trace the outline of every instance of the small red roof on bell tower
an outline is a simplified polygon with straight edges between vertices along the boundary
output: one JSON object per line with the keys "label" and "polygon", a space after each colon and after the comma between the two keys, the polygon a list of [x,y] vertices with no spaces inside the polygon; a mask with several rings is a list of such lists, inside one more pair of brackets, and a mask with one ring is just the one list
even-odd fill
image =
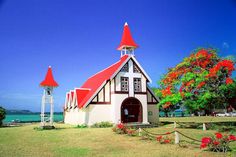
{"label": "small red roof on bell tower", "polygon": [[124,28],[122,38],[120,44],[117,49],[117,50],[121,50],[126,47],[129,48],[137,48],[138,46],[135,42],[132,37],[131,32],[127,23],[127,21],[124,26]]}
{"label": "small red roof on bell tower", "polygon": [[40,83],[41,86],[45,86],[56,87],[58,86],[58,84],[54,79],[52,72],[52,69],[50,65],[47,72],[47,73],[44,80]]}

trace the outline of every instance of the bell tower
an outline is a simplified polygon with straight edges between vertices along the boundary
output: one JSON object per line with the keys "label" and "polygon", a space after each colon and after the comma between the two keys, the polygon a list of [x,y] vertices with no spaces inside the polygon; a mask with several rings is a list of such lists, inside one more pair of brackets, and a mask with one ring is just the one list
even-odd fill
{"label": "bell tower", "polygon": [[[47,127],[52,128],[54,128],[53,123],[53,114],[54,110],[53,101],[53,89],[56,87],[58,87],[58,83],[55,81],[52,73],[52,69],[50,65],[48,68],[48,70],[44,80],[40,83],[40,86],[43,87],[44,90],[43,91],[42,101],[41,108],[41,127],[43,128]],[[45,111],[46,105],[50,105],[50,115],[48,116],[45,115]],[[49,121],[49,125],[48,123]]]}
{"label": "bell tower", "polygon": [[135,42],[132,37],[131,32],[127,23],[127,21],[124,26],[122,38],[120,44],[117,49],[117,50],[121,51],[121,58],[124,55],[130,55],[134,56],[134,51],[138,46]]}

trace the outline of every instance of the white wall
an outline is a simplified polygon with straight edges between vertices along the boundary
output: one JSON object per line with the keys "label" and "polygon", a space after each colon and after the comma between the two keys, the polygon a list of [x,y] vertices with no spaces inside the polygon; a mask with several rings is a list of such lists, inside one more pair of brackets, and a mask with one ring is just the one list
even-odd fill
{"label": "white wall", "polygon": [[112,106],[108,104],[90,104],[88,107],[88,112],[86,112],[85,117],[85,124],[89,125],[93,125],[95,123],[104,121],[108,121],[112,122],[112,113],[111,115]]}
{"label": "white wall", "polygon": [[81,109],[75,108],[77,109],[72,109],[68,112],[65,113],[65,117],[64,121],[66,124],[79,125],[83,124],[92,125],[97,122],[108,121],[112,122],[111,107],[112,109],[111,105],[103,104],[90,104],[87,108]]}
{"label": "white wall", "polygon": [[[121,106],[123,101],[127,98],[128,98],[128,94],[112,94],[112,102],[113,112],[112,114],[114,115],[113,119],[113,123],[117,123],[121,122]],[[147,112],[147,102],[146,95],[135,95],[136,98],[141,102],[143,111],[143,123],[148,123]]]}
{"label": "white wall", "polygon": [[147,108],[147,96],[142,94],[136,94],[135,97],[136,98],[141,102],[143,110],[143,123],[148,123],[148,118],[147,113],[148,115]]}
{"label": "white wall", "polygon": [[148,121],[152,123],[158,123],[159,121],[159,108],[158,110],[157,105],[148,105],[148,112],[151,112],[152,114],[153,115],[148,115]]}
{"label": "white wall", "polygon": [[113,116],[112,118],[112,122],[117,124],[118,123],[122,122],[121,121],[121,105],[124,100],[128,97],[128,94],[112,94],[111,97],[112,108],[112,112],[111,112]]}
{"label": "white wall", "polygon": [[80,124],[84,124],[85,120],[85,117],[86,109],[82,109],[84,110],[80,109],[76,108],[77,109],[71,109],[70,111],[66,112],[65,113],[65,117],[64,122],[67,124],[77,125]]}

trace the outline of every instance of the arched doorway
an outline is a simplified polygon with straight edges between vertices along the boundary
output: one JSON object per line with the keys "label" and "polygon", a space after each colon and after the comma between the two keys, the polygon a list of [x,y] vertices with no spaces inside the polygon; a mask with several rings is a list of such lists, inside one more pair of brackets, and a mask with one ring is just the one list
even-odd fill
{"label": "arched doorway", "polygon": [[142,122],[142,116],[143,112],[142,110],[142,106],[141,102],[137,99],[133,97],[129,97],[131,98],[127,98],[122,102],[121,109],[121,121],[122,123],[137,122]]}

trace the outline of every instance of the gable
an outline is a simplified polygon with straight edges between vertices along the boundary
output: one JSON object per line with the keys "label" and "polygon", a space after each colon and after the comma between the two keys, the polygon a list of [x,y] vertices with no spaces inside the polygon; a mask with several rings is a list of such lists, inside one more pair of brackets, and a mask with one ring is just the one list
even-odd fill
{"label": "gable", "polygon": [[124,55],[119,61],[105,69],[99,72],[91,77],[83,84],[81,88],[86,88],[90,89],[90,90],[80,103],[78,103],[79,108],[81,108],[87,106],[97,94],[103,87],[106,83],[117,70],[126,62],[129,57],[128,55]]}
{"label": "gable", "polygon": [[[138,69],[146,78],[147,82],[151,82],[151,80],[150,78],[143,69],[137,61],[133,56],[132,56],[125,55],[121,57],[119,61],[105,69],[97,73],[88,79],[81,87],[81,89],[89,89],[86,93],[85,95],[84,93],[82,94],[76,93],[77,97],[77,106],[80,108],[85,107],[91,102],[96,102],[96,100],[97,99],[97,102],[104,101],[105,103],[110,98],[102,96],[103,94],[102,93],[107,82],[113,79],[128,62],[130,60],[132,60]],[[96,99],[95,98],[95,97],[98,97]],[[103,100],[106,99],[108,99],[107,100]]]}
{"label": "gable", "polygon": [[144,70],[139,63],[135,58],[136,57],[130,56],[128,60],[122,65],[124,66],[122,66],[114,73],[110,79],[112,79],[116,77],[119,72],[122,72],[123,69],[127,69],[123,67],[125,67],[129,61],[130,60],[134,61],[133,62],[133,64],[138,70],[147,80],[147,81],[151,83],[152,81],[145,71]]}
{"label": "gable", "polygon": [[156,97],[156,96],[152,90],[148,85],[147,87],[147,103],[150,104],[154,104],[155,105],[159,103],[160,101],[158,97]]}

